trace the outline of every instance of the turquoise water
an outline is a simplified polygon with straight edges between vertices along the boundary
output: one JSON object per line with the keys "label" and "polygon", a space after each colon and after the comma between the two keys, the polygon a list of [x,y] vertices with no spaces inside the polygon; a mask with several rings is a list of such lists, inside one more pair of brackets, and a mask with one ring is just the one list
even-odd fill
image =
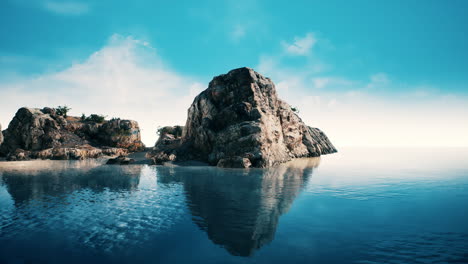
{"label": "turquoise water", "polygon": [[102,165],[103,161],[64,161],[0,162],[0,263],[468,263],[468,149],[343,149],[337,154],[325,156],[320,159],[302,159],[277,168],[244,170],[207,167],[168,167],[141,165],[119,166]]}

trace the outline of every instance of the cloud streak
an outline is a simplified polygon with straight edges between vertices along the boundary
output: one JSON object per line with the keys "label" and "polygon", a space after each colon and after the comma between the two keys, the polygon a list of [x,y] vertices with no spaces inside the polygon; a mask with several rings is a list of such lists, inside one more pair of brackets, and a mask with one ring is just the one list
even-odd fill
{"label": "cloud streak", "polygon": [[298,56],[305,56],[309,54],[312,48],[315,44],[317,41],[315,37],[312,33],[308,33],[303,37],[295,37],[293,42],[291,43],[286,42],[282,42],[282,45],[286,53],[291,55]]}
{"label": "cloud streak", "polygon": [[233,29],[231,32],[231,39],[235,41],[238,41],[243,38],[246,34],[246,30],[245,26],[244,26],[237,24]]}
{"label": "cloud streak", "polygon": [[88,13],[90,10],[89,5],[85,3],[73,1],[47,1],[43,2],[43,7],[47,10],[54,13],[62,15],[80,15]]}

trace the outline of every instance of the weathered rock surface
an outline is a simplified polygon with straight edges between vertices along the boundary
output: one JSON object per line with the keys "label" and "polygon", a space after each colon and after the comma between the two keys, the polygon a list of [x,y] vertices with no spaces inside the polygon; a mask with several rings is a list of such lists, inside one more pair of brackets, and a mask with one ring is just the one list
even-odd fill
{"label": "weathered rock surface", "polygon": [[140,138],[140,131],[137,122],[129,120],[114,119],[100,123],[89,121],[83,121],[79,118],[75,117],[65,117],[57,115],[54,108],[45,108],[41,109],[24,107],[19,109],[7,128],[4,132],[4,143],[0,147],[0,155],[7,156],[7,160],[48,159],[77,159],[96,158],[105,155],[117,156],[125,155],[129,152],[145,150]]}
{"label": "weathered rock surface", "polygon": [[304,124],[287,103],[278,98],[274,83],[268,78],[264,77],[250,68],[239,68],[214,78],[210,83],[208,88],[197,96],[188,111],[188,119],[181,135],[176,135],[169,129],[164,133],[160,133],[160,138],[152,151],[147,155],[157,164],[166,161],[200,160],[222,167],[269,167],[298,157],[313,157],[336,152],[334,147],[323,132],[316,128],[312,128]]}
{"label": "weathered rock surface", "polygon": [[101,127],[100,131],[96,136],[101,143],[108,146],[115,146],[115,147],[128,149],[129,151],[134,152],[143,151],[145,148],[144,144],[141,141],[140,130],[137,122],[132,120],[127,120],[115,119],[104,123]]}

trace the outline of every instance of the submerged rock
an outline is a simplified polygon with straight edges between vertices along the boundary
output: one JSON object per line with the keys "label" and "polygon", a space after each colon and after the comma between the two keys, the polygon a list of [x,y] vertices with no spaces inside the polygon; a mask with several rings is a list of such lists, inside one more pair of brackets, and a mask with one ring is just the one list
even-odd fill
{"label": "submerged rock", "polygon": [[111,165],[117,164],[120,165],[127,165],[135,162],[135,160],[124,156],[120,156],[118,157],[109,159],[106,163],[106,164]]}
{"label": "submerged rock", "polygon": [[42,109],[22,107],[18,110],[15,116],[4,133],[4,143],[0,147],[0,154],[6,156],[8,160],[45,159],[77,159],[96,158],[105,155],[110,155],[114,156],[126,155],[130,152],[143,150],[144,146],[140,138],[140,131],[137,122],[130,120],[113,119],[109,121],[104,121],[100,123],[91,121],[85,121],[75,117],[65,117],[57,114],[55,109],[46,107]]}
{"label": "submerged rock", "polygon": [[169,161],[199,160],[221,167],[269,167],[298,157],[313,157],[336,152],[334,147],[323,132],[316,128],[312,128],[304,124],[289,105],[278,98],[274,83],[268,78],[264,77],[250,68],[239,68],[214,78],[210,83],[208,88],[197,96],[188,111],[188,119],[181,135],[176,135],[169,129],[160,135],[159,139],[154,148],[147,156],[157,164]]}

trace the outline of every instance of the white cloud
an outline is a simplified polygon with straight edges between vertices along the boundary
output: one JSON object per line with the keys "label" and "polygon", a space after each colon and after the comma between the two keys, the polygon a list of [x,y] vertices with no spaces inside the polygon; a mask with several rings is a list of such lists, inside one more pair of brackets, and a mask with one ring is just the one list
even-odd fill
{"label": "white cloud", "polygon": [[282,61],[281,56],[262,56],[256,69],[261,73],[271,78],[276,84],[279,96],[287,102],[300,110],[300,116],[308,125],[321,128],[338,148],[345,146],[383,146],[397,147],[448,146],[455,147],[468,146],[468,124],[465,120],[468,115],[468,98],[445,95],[440,95],[433,90],[423,89],[417,86],[413,87],[407,87],[407,91],[399,94],[394,91],[392,97],[375,96],[374,90],[383,88],[390,90],[398,84],[391,81],[387,74],[383,73],[374,74],[370,76],[368,82],[356,81],[337,76],[327,76],[324,72],[316,71],[313,64],[298,68],[287,67]]}
{"label": "white cloud", "polygon": [[85,3],[74,1],[47,1],[43,2],[43,7],[47,10],[54,13],[64,15],[79,15],[84,14],[89,12],[89,5]]}
{"label": "white cloud", "polygon": [[295,37],[293,43],[282,42],[283,47],[286,52],[287,53],[291,55],[303,56],[309,54],[311,49],[315,44],[317,41],[313,34],[312,33],[308,33],[303,37]]}
{"label": "white cloud", "polygon": [[311,88],[322,89],[332,88],[335,89],[345,89],[351,87],[352,87],[357,84],[356,83],[350,80],[345,79],[340,77],[332,76],[327,76],[323,77],[321,76],[315,77],[315,76],[311,78],[312,83]]}
{"label": "white cloud", "polygon": [[330,79],[330,78],[323,77],[321,78],[315,78],[311,81],[313,81],[314,88],[315,87],[320,89],[323,88],[329,84],[331,80]]}
{"label": "white cloud", "polygon": [[187,110],[196,94],[202,91],[205,86],[193,78],[179,74],[169,69],[148,43],[131,38],[114,35],[107,45],[90,56],[85,61],[73,65],[63,71],[45,74],[34,78],[24,78],[11,82],[0,82],[0,90],[2,95],[0,99],[0,122],[5,128],[14,115],[17,109],[23,106],[36,107],[67,105],[72,108],[71,114],[76,115],[96,113],[106,115],[110,118],[117,117],[132,119],[138,121],[142,130],[142,138],[145,144],[152,146],[157,138],[156,132],[157,126],[184,124],[186,119]]}
{"label": "white cloud", "polygon": [[383,73],[378,73],[370,76],[370,79],[372,83],[381,83],[386,84],[390,82],[388,77],[387,74]]}
{"label": "white cloud", "polygon": [[384,73],[378,73],[370,76],[370,81],[367,86],[368,89],[379,88],[385,88],[391,83],[389,77]]}

